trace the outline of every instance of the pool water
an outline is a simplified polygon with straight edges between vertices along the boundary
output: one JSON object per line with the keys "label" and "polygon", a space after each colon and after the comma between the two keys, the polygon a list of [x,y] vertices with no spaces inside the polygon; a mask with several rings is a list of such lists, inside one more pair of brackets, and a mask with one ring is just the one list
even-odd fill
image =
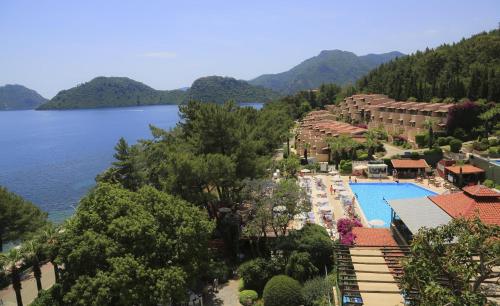
{"label": "pool water", "polygon": [[390,227],[391,217],[391,209],[385,200],[406,199],[424,197],[437,194],[436,193],[411,183],[350,183],[350,187],[356,195],[359,204],[367,220],[367,221],[378,220],[382,220],[385,224],[381,226],[376,227]]}

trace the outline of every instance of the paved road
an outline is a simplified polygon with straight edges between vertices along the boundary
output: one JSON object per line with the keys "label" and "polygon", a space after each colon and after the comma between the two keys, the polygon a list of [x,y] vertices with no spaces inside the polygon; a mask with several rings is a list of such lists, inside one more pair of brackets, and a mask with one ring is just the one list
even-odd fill
{"label": "paved road", "polygon": [[212,299],[212,301],[208,301],[207,306],[242,306],[239,302],[239,280],[229,280],[229,282],[221,285],[218,291]]}

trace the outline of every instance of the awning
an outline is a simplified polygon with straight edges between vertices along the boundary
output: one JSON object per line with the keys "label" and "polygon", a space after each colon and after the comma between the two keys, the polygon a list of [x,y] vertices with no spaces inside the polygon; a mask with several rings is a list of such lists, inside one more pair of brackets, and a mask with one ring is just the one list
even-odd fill
{"label": "awning", "polygon": [[426,197],[421,198],[390,200],[388,203],[401,220],[412,233],[412,234],[416,234],[420,228],[433,228],[447,224],[453,219],[434,203]]}

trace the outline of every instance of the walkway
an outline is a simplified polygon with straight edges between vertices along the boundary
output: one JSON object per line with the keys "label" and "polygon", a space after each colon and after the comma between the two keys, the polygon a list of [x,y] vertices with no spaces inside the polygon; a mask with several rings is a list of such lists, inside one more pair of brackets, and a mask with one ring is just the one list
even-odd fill
{"label": "walkway", "polygon": [[[37,296],[37,292],[36,281],[32,272],[22,281],[22,288],[21,293],[24,305],[28,305],[32,303]],[[48,263],[41,267],[42,275],[42,288],[47,289],[51,287],[55,283],[54,270],[52,264]],[[17,306],[16,298],[14,290],[11,285],[0,291],[0,301],[2,301],[4,306]]]}
{"label": "walkway", "polygon": [[211,300],[204,305],[211,306],[223,306],[221,305],[230,306],[242,306],[239,302],[239,280],[229,280],[228,282],[219,286],[220,287],[218,291]]}

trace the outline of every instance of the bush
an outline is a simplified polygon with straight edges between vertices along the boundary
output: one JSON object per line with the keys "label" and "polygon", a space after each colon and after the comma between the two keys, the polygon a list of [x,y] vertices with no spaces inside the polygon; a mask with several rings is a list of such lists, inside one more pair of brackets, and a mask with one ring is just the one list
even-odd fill
{"label": "bush", "polygon": [[420,159],[420,153],[418,152],[412,151],[414,152],[410,152],[410,158],[413,159]]}
{"label": "bush", "polygon": [[314,278],[305,282],[303,287],[302,292],[303,299],[305,306],[314,306],[319,305],[323,298],[327,297],[329,293],[331,294],[332,289],[335,285],[335,274],[329,274],[328,278],[318,277]]}
{"label": "bush", "polygon": [[493,180],[487,179],[483,182],[483,185],[489,188],[495,188],[495,184]]}
{"label": "bush", "polygon": [[273,270],[265,259],[261,258],[257,258],[243,263],[238,269],[239,276],[243,279],[244,283],[246,289],[250,289],[259,292],[261,292],[266,282],[273,274]]}
{"label": "bush", "polygon": [[479,141],[475,141],[473,144],[473,148],[478,151],[485,151],[489,149],[490,144],[487,138],[484,138]]}
{"label": "bush", "polygon": [[467,135],[466,134],[465,130],[461,128],[456,128],[454,132],[453,131],[453,136],[458,139],[462,140],[466,140]]}
{"label": "bush", "polygon": [[294,251],[290,256],[287,263],[285,271],[286,271],[286,274],[297,280],[301,282],[311,278],[319,272],[319,270],[311,261],[311,256],[306,252],[302,252]]}
{"label": "bush", "polygon": [[342,160],[341,159],[340,166],[341,173],[348,174],[352,173],[352,161],[346,160]]}
{"label": "bush", "polygon": [[249,306],[253,305],[258,298],[258,295],[256,291],[252,290],[244,290],[239,293],[239,300],[241,304],[245,306]]}
{"label": "bush", "polygon": [[462,141],[461,141],[457,139],[453,139],[450,143],[450,151],[454,153],[459,153],[460,150],[462,146]]}
{"label": "bush", "polygon": [[498,151],[500,151],[500,147],[490,147],[488,150],[488,154],[493,157],[497,156],[500,152]]}
{"label": "bush", "polygon": [[498,139],[494,138],[490,139],[489,142],[490,146],[498,146],[499,142],[498,143]]}
{"label": "bush", "polygon": [[284,275],[277,275],[270,279],[265,286],[263,296],[264,302],[264,306],[298,306],[302,304],[301,286],[299,282],[288,276]]}
{"label": "bush", "polygon": [[418,134],[416,135],[415,136],[415,143],[416,143],[418,147],[425,147],[426,145],[426,140],[425,142],[426,136],[428,134]]}
{"label": "bush", "polygon": [[453,139],[454,139],[453,137],[447,138],[449,137],[439,137],[437,140],[438,145],[441,146],[449,145],[449,142]]}

